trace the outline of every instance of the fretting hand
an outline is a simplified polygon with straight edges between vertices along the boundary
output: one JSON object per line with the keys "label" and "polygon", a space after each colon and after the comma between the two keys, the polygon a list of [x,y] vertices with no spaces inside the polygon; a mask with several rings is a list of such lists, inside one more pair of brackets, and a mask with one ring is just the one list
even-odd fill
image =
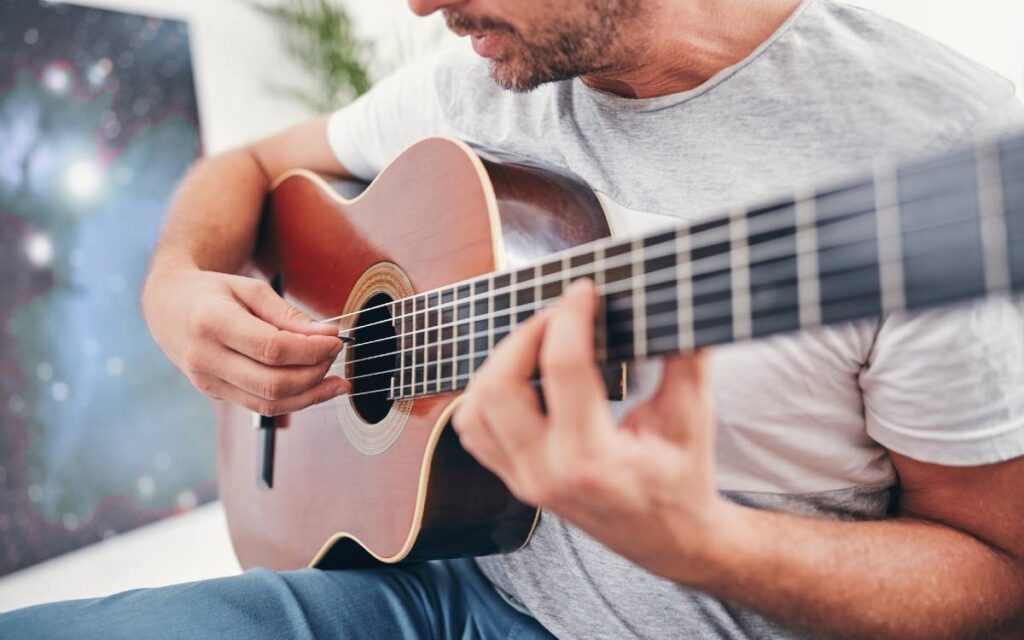
{"label": "fretting hand", "polygon": [[[713,483],[713,450],[714,408],[707,382],[707,352],[666,358],[661,386],[652,397],[637,406],[617,425],[610,411],[603,382],[595,363],[594,343],[595,291],[592,282],[580,280],[552,307],[534,316],[501,342],[468,387],[452,422],[465,448],[505,482],[518,499],[553,511],[617,552],[656,572],[664,554],[696,561],[713,536],[719,517],[727,510]],[[539,367],[547,412],[542,412],[532,379]]]}

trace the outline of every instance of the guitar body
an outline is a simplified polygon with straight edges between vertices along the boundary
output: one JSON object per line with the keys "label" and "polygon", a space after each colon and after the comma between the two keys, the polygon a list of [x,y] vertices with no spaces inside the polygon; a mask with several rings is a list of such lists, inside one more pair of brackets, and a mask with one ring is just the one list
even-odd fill
{"label": "guitar body", "polygon": [[[352,397],[342,397],[276,420],[272,487],[261,482],[260,429],[254,429],[254,415],[243,408],[223,403],[218,406],[220,489],[235,550],[243,567],[259,565],[281,570],[310,566],[332,568],[511,552],[527,543],[540,517],[539,510],[517,501],[499,480],[464,452],[449,424],[459,391],[388,401],[379,393],[355,393],[386,378],[387,368],[368,376],[355,369],[361,342],[370,342],[384,322],[364,309],[502,269],[516,267],[557,251],[609,235],[608,221],[591,189],[571,178],[525,166],[484,160],[458,140],[431,137],[414,145],[392,162],[360,196],[346,200],[325,180],[303,171],[281,177],[269,197],[256,253],[256,266],[269,277],[280,277],[286,299],[318,318],[344,316],[339,329],[360,338],[341,353],[335,371],[348,377],[359,375]],[[377,328],[354,326],[364,314]]]}

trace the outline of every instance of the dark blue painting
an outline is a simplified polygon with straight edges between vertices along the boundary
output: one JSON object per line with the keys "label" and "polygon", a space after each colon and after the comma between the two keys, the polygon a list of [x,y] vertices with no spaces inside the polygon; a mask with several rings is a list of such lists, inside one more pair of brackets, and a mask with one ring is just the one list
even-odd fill
{"label": "dark blue painting", "polygon": [[0,1],[0,575],[194,506],[214,497],[215,444],[212,408],[165,359],[148,334],[139,307],[140,286],[172,191],[201,149],[187,26],[183,22],[34,0]]}

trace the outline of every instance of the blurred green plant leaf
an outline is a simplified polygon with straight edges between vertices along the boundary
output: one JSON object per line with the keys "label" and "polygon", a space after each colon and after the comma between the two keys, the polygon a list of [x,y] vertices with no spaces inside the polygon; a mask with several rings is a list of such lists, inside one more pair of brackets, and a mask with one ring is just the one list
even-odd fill
{"label": "blurred green plant leaf", "polygon": [[264,0],[241,0],[246,4],[273,22],[278,32],[284,52],[309,75],[309,83],[301,85],[271,84],[270,89],[276,94],[299,102],[314,113],[323,113],[332,111],[366,92],[372,84],[367,71],[367,64],[372,52],[370,44],[362,41],[355,35],[350,17],[343,7],[330,0],[282,0],[275,2]]}

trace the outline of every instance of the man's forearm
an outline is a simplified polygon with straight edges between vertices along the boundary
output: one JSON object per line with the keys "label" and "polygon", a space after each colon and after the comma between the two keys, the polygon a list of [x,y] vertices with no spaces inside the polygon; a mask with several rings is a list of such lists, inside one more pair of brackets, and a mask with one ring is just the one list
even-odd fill
{"label": "man's forearm", "polygon": [[898,638],[992,637],[1021,627],[1024,604],[1024,570],[1021,562],[965,533],[946,526],[913,519],[861,522],[818,520],[730,505],[726,522],[701,567],[677,567],[663,572],[694,588],[761,613],[781,623],[836,637]]}
{"label": "man's forearm", "polygon": [[198,161],[186,176],[172,203],[168,219],[153,258],[153,271],[191,267],[231,273],[239,270],[251,254],[263,199],[271,182],[252,153],[246,149],[240,149]]}

